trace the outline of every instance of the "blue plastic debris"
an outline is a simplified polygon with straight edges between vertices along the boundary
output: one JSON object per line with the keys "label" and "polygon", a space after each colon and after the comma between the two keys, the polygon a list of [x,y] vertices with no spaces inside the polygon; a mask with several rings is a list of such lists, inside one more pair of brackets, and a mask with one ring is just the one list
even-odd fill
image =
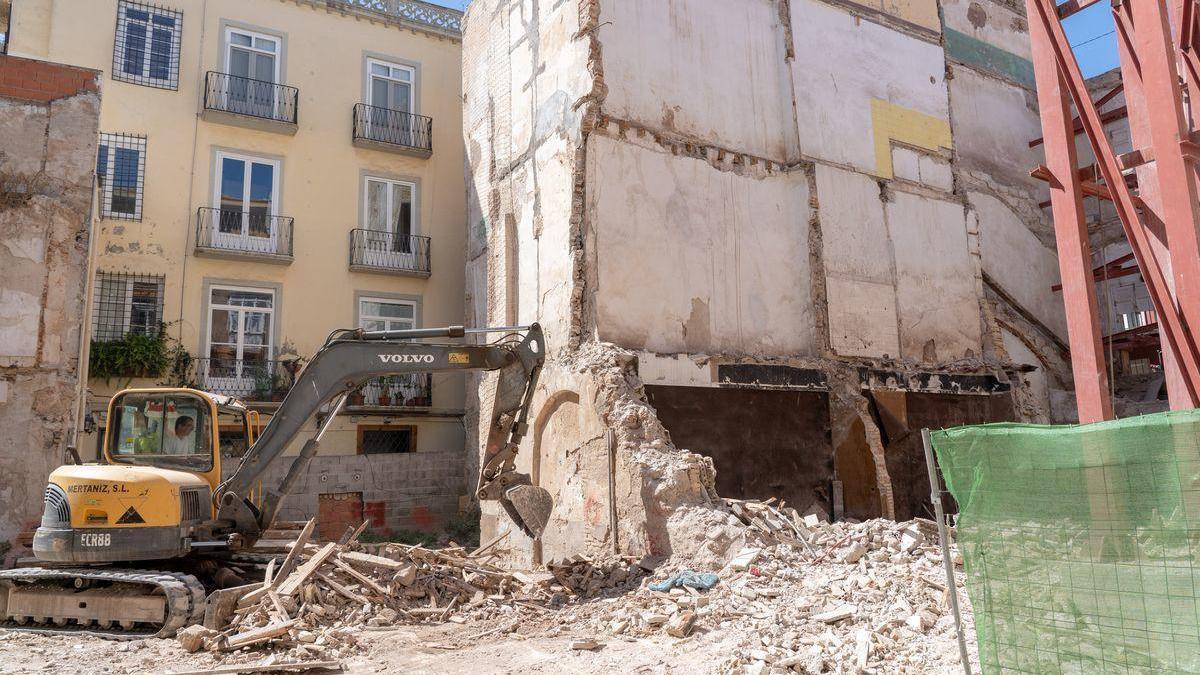
{"label": "blue plastic debris", "polygon": [[658,592],[665,592],[676,587],[689,587],[701,590],[709,590],[719,582],[719,575],[711,573],[699,573],[689,570],[684,570],[664,581],[648,585],[650,590]]}

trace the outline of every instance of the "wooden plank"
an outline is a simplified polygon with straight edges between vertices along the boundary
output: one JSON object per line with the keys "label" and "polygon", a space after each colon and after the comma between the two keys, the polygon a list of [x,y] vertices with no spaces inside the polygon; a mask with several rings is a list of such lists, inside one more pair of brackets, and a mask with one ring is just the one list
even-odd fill
{"label": "wooden plank", "polygon": [[327,575],[318,572],[317,577],[334,591],[355,602],[366,604],[370,602],[366,598],[350,590]]}
{"label": "wooden plank", "polygon": [[217,630],[223,629],[229,620],[238,604],[239,600],[252,590],[261,589],[261,585],[256,583],[225,589],[216,590],[209,595],[206,603],[203,624],[206,628]]}
{"label": "wooden plank", "polygon": [[216,667],[211,669],[187,671],[165,671],[170,675],[235,675],[245,673],[289,672],[306,672],[312,670],[325,670],[340,671],[345,668],[340,661],[300,661],[268,664],[263,663],[241,664]]}
{"label": "wooden plank", "polygon": [[303,553],[315,526],[315,519],[310,519],[305,525],[295,540],[286,556],[277,576],[281,579],[287,577],[295,568],[299,561],[299,557]]}
{"label": "wooden plank", "polygon": [[232,650],[251,645],[260,643],[285,634],[298,623],[300,619],[293,619],[280,623],[274,623],[231,636],[225,643],[223,647],[224,650]]}
{"label": "wooden plank", "polygon": [[511,530],[506,530],[472,552],[468,557],[476,557],[493,547],[501,541],[507,538],[511,532]]}
{"label": "wooden plank", "polygon": [[344,546],[348,546],[356,541],[365,529],[369,521],[364,520],[356,529],[352,530],[348,527],[346,532],[339,541],[338,544]]}
{"label": "wooden plank", "polygon": [[402,562],[379,556],[358,552],[344,551],[339,554],[339,558],[348,562],[361,564],[376,568],[386,569],[395,571],[403,568],[407,564]]}
{"label": "wooden plank", "polygon": [[333,562],[336,567],[373,590],[380,595],[386,598],[390,595],[387,589],[380,585],[374,580],[355,569],[341,559],[334,559]]}
{"label": "wooden plank", "polygon": [[287,621],[291,618],[285,607],[284,607],[278,594],[273,590],[268,590],[268,596],[275,609],[283,621]]}
{"label": "wooden plank", "polygon": [[334,543],[328,543],[278,586],[279,595],[294,595],[301,587],[317,570],[324,563],[338,550],[338,545]]}

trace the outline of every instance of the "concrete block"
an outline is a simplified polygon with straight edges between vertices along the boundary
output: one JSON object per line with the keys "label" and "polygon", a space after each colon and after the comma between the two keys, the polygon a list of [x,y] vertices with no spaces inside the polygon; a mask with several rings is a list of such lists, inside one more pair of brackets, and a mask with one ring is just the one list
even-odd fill
{"label": "concrete block", "polygon": [[896,178],[918,182],[921,180],[919,165],[921,157],[916,151],[905,147],[897,146],[893,146],[892,151],[893,173]]}

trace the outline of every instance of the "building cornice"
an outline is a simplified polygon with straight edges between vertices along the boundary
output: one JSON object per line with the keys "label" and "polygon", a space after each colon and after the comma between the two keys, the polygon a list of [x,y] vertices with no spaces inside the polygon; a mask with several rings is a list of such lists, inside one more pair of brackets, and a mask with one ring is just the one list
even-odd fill
{"label": "building cornice", "polygon": [[344,15],[387,24],[458,42],[462,39],[461,28],[463,12],[417,0],[280,0],[318,8]]}

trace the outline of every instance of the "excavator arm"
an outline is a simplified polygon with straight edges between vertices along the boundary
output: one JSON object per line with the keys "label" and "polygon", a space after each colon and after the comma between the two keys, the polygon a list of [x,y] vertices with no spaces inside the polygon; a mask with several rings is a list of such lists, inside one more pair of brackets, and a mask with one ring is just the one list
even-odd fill
{"label": "excavator arm", "polygon": [[[544,356],[542,328],[535,324],[529,327],[467,330],[458,325],[446,328],[370,332],[361,330],[342,331],[325,343],[301,373],[263,431],[248,450],[234,473],[218,486],[214,498],[218,506],[215,520],[207,525],[213,533],[237,533],[245,546],[254,543],[272,524],[282,502],[304,474],[324,434],[351,393],[372,378],[419,372],[498,371],[498,381],[492,405],[478,492],[479,499],[499,500],[514,522],[530,536],[541,535],[553,504],[547,491],[532,486],[528,475],[516,473],[514,461],[520,441],[526,432],[530,403]],[[311,417],[323,411],[317,434],[307,441],[279,485],[264,485],[261,508],[250,502],[249,495],[270,467],[277,462]],[[418,339],[460,338],[469,333],[493,333],[504,332],[506,336],[489,344],[443,344],[413,341]]]}

